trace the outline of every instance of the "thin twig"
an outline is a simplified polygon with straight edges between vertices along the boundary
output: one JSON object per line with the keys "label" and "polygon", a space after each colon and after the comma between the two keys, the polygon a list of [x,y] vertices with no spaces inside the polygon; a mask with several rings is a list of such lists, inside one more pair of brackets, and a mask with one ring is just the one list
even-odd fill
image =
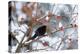
{"label": "thin twig", "polygon": [[29,32],[26,32],[23,37],[19,44],[18,44],[17,48],[15,52],[19,52],[20,48],[21,48],[22,42],[28,33]]}
{"label": "thin twig", "polygon": [[62,43],[62,40],[59,45],[56,50],[60,50],[59,49]]}

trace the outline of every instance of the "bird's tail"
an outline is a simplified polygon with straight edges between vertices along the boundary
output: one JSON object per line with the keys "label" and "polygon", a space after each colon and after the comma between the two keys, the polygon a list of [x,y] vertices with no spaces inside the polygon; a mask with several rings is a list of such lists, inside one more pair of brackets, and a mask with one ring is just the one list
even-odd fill
{"label": "bird's tail", "polygon": [[35,39],[37,37],[36,33],[34,36],[30,37],[27,41]]}
{"label": "bird's tail", "polygon": [[37,37],[36,33],[32,38],[32,40],[36,38]]}

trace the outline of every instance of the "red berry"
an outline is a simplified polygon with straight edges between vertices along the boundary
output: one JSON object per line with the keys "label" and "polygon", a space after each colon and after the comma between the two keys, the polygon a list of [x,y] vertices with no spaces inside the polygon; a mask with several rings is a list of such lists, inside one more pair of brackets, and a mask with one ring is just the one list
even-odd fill
{"label": "red berry", "polygon": [[65,29],[62,27],[60,27],[60,30],[63,31]]}
{"label": "red berry", "polygon": [[49,45],[48,42],[44,42],[43,44],[44,46],[48,46]]}
{"label": "red berry", "polygon": [[74,26],[75,27],[77,27],[76,23]]}
{"label": "red berry", "polygon": [[60,19],[62,18],[62,16],[58,16],[55,18]]}
{"label": "red berry", "polygon": [[71,41],[73,39],[70,38],[69,40]]}

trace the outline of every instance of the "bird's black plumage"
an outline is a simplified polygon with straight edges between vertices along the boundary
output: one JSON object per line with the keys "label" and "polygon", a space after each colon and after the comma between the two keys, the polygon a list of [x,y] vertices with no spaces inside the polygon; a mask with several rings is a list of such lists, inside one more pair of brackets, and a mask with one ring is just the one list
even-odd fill
{"label": "bird's black plumage", "polygon": [[41,36],[45,34],[46,30],[46,26],[45,25],[40,27],[35,31],[34,37],[33,35],[30,39],[34,39],[38,36]]}

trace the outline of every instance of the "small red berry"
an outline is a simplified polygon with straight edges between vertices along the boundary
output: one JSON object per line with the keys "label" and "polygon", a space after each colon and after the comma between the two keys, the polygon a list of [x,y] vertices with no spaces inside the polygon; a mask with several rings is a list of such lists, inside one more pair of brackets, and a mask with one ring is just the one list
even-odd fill
{"label": "small red berry", "polygon": [[62,27],[60,27],[60,30],[63,31],[65,29]]}
{"label": "small red berry", "polygon": [[44,42],[43,44],[44,46],[48,46],[49,45],[48,42]]}
{"label": "small red berry", "polygon": [[62,18],[62,16],[58,16],[55,18],[60,19]]}
{"label": "small red berry", "polygon": [[74,26],[75,27],[77,27],[76,23]]}

